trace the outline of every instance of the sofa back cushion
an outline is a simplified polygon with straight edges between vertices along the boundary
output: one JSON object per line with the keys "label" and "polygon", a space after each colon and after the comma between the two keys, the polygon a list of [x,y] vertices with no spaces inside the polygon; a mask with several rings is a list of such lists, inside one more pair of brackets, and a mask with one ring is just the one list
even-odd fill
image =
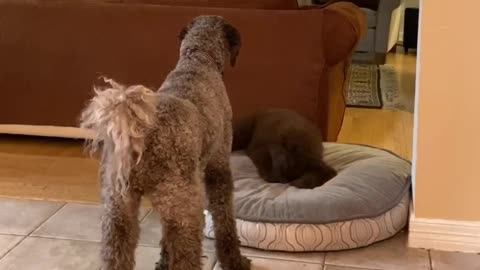
{"label": "sofa back cushion", "polygon": [[351,3],[363,8],[369,8],[367,9],[377,10],[379,5],[379,2],[383,0],[330,0],[324,5],[329,5],[329,4],[341,2],[342,3],[347,3],[345,2]]}
{"label": "sofa back cushion", "polygon": [[281,9],[279,10],[297,9],[298,5],[297,0],[0,0],[0,2],[23,2],[36,3],[49,2],[78,3],[82,2],[87,3],[114,3],[137,4],[165,5],[168,6],[180,6],[203,7],[239,8],[246,9]]}
{"label": "sofa back cushion", "polygon": [[178,6],[205,7],[213,7],[232,8],[255,9],[281,9],[285,10],[298,8],[298,4],[297,0],[123,0],[127,3],[155,4],[159,5]]}
{"label": "sofa back cushion", "polygon": [[215,14],[223,16],[239,29],[242,37],[242,46],[235,68],[228,67],[224,77],[235,118],[264,108],[277,107],[295,110],[320,125],[323,117],[319,112],[326,110],[328,99],[326,89],[322,88],[321,76],[325,69],[323,25],[328,24],[324,19],[324,10],[296,10],[292,11],[171,7],[152,5],[133,5],[1,4],[0,9],[0,32],[3,36],[0,40],[0,87],[3,97],[0,102],[0,107],[9,114],[0,112],[0,124],[16,124],[76,126],[79,114],[88,99],[92,97],[92,85],[101,74],[125,84],[142,84],[154,88],[159,87],[168,73],[174,68],[178,58],[179,43],[177,36],[180,30],[198,14]]}

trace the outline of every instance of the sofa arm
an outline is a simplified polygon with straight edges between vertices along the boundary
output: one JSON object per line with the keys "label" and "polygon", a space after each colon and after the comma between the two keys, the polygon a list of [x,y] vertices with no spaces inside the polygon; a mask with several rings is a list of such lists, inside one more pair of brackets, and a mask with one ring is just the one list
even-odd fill
{"label": "sofa arm", "polygon": [[325,20],[323,32],[325,54],[327,65],[333,66],[349,58],[353,53],[358,43],[363,37],[367,30],[367,19],[364,13],[355,4],[347,2],[339,2],[324,6],[325,12]]}

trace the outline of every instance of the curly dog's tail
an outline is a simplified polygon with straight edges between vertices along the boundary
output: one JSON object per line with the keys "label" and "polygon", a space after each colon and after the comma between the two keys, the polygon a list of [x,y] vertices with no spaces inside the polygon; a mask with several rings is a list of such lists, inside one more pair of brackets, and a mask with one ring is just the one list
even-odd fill
{"label": "curly dog's tail", "polygon": [[82,113],[80,120],[82,128],[90,129],[94,131],[95,135],[94,139],[90,141],[89,146],[92,153],[97,151],[102,144],[107,155],[104,166],[107,181],[111,181],[111,187],[123,195],[130,185],[128,179],[132,166],[140,161],[145,145],[145,138],[147,131],[154,127],[156,120],[155,116],[158,96],[151,90],[141,85],[129,86],[125,86],[115,82],[114,80],[103,78],[108,85],[106,88],[94,88],[96,94]]}

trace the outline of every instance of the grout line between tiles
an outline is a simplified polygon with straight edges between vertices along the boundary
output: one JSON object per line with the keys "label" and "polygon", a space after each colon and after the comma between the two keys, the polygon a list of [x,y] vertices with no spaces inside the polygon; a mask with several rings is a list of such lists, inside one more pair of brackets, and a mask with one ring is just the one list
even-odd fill
{"label": "grout line between tiles", "polygon": [[[27,236],[17,235],[27,238],[33,238],[48,239],[55,240],[74,241],[91,243],[100,244],[101,241],[99,240],[84,239],[80,239],[61,237],[46,236],[40,235],[33,235]],[[161,248],[159,246],[155,245],[143,244],[139,242],[137,245],[137,247],[157,248]],[[215,253],[213,252],[208,252],[211,253]]]}
{"label": "grout line between tiles", "polygon": [[154,208],[150,209],[146,208],[144,209],[148,209],[148,210],[144,217],[140,219],[139,224],[140,225],[149,217],[151,216],[149,215],[152,215],[154,210],[152,209]]}
{"label": "grout line between tiles", "polygon": [[41,202],[60,203],[78,204],[95,205],[100,205],[102,204],[98,202],[88,201],[78,200],[58,199],[47,198],[23,197],[4,195],[0,195],[0,199],[18,200],[21,201]]}
{"label": "grout line between tiles", "polygon": [[[84,242],[97,244],[100,244],[101,241],[100,240],[82,239],[78,239],[62,237],[45,236],[41,235],[31,235],[27,237],[30,238],[48,239],[55,240],[71,241]],[[152,245],[138,243],[137,246],[138,247],[158,248],[160,247]]]}
{"label": "grout line between tiles", "polygon": [[48,217],[42,222],[37,226],[29,233],[28,232],[27,236],[30,236],[42,226],[47,222],[61,211],[67,204],[68,203],[63,203],[63,205],[56,210],[53,214]]}
{"label": "grout line between tiles", "polygon": [[60,240],[71,241],[84,242],[100,244],[100,240],[81,239],[79,239],[60,237],[47,236],[39,235],[30,235],[29,238],[49,239],[54,240]]}
{"label": "grout line between tiles", "polygon": [[[45,239],[58,240],[71,241],[86,242],[91,243],[100,244],[101,240],[81,239],[70,238],[62,237],[57,237],[41,235],[31,235],[27,236],[21,235],[12,235],[15,236],[19,236],[27,238],[38,238]],[[137,247],[157,248],[161,248],[157,245],[143,244],[143,243],[138,242]],[[204,249],[205,252],[212,253],[216,253],[213,251],[208,251]],[[7,235],[11,235],[9,234],[4,234]],[[0,235],[4,235],[2,234],[0,234]],[[304,262],[306,261],[301,261]]]}
{"label": "grout line between tiles", "polygon": [[324,253],[323,263],[324,267],[325,268],[326,268],[327,262],[327,257],[329,253],[328,251]]}
{"label": "grout line between tiles", "polygon": [[266,255],[262,256],[263,255],[259,255],[241,254],[250,258],[264,259],[280,261],[287,262],[303,263],[319,265],[324,265],[324,263],[317,262],[309,260],[304,260],[292,258],[288,258],[274,257]]}
{"label": "grout line between tiles", "polygon": [[14,233],[0,233],[0,236],[14,236],[25,237],[29,235],[16,234]]}
{"label": "grout line between tiles", "polygon": [[138,246],[145,247],[156,248],[160,248],[160,246],[158,245],[144,244],[138,243],[137,247]]}
{"label": "grout line between tiles", "polygon": [[387,269],[373,268],[365,268],[353,266],[347,265],[328,264],[325,264],[324,266],[324,270],[326,270],[327,266],[334,266],[345,267],[350,268],[354,270],[385,270]]}
{"label": "grout line between tiles", "polygon": [[29,236],[20,236],[23,238],[14,245],[2,256],[0,256],[0,260],[1,260],[7,256],[9,254],[27,238]]}
{"label": "grout line between tiles", "polygon": [[430,270],[434,270],[433,267],[433,263],[432,259],[431,250],[427,250],[429,260],[429,264]]}

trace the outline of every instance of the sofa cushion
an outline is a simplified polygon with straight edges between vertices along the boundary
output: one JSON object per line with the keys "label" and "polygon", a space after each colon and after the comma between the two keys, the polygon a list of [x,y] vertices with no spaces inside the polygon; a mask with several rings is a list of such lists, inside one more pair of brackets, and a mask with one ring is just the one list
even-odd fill
{"label": "sofa cushion", "polygon": [[375,49],[375,29],[368,29],[367,34],[361,39],[356,48],[356,52],[373,52]]}
{"label": "sofa cushion", "polygon": [[298,5],[297,0],[123,0],[127,3],[155,4],[161,5],[178,6],[206,7],[213,7],[234,8],[257,9],[297,9]]}
{"label": "sofa cushion", "polygon": [[[159,87],[168,73],[174,68],[177,61],[179,44],[177,37],[180,30],[194,17],[201,14],[215,14],[224,16],[241,31],[243,45],[235,68],[226,68],[225,80],[235,117],[273,106],[294,110],[320,125],[324,125],[323,120],[328,103],[328,92],[320,78],[326,72],[324,26],[329,26],[330,21],[325,20],[325,10],[260,10],[171,7],[156,5],[134,5],[2,4],[0,10],[2,40],[0,38],[0,87],[6,95],[0,105],[5,114],[0,114],[0,124],[11,124],[77,126],[78,115],[86,102],[92,95],[92,85],[97,77],[104,74],[126,84],[144,84],[153,88]],[[352,35],[351,29],[345,28],[338,31],[333,38],[339,44],[352,41],[344,36]]]}
{"label": "sofa cushion", "polygon": [[361,11],[365,13],[367,20],[367,27],[370,28],[375,28],[377,23],[377,12],[373,10],[366,8],[360,8]]}
{"label": "sofa cushion", "polygon": [[206,7],[238,8],[247,9],[277,9],[281,10],[296,9],[298,8],[298,4],[296,0],[0,0],[0,3],[13,2],[20,3],[18,2],[31,3],[103,3],[115,3],[138,4],[147,4],[158,5],[177,6]]}

